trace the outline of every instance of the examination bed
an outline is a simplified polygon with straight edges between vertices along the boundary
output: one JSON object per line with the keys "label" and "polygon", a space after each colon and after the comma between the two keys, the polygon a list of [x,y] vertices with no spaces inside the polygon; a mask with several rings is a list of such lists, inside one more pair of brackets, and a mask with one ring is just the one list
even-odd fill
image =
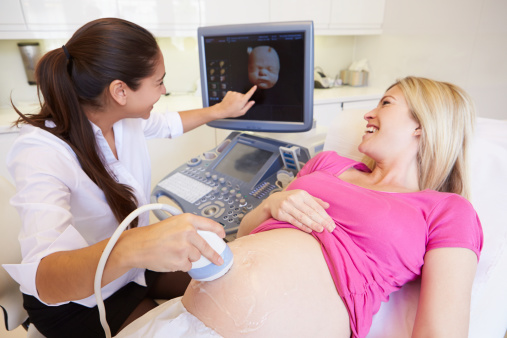
{"label": "examination bed", "polygon": [[[507,132],[507,120],[499,120],[478,118],[471,156],[472,202],[478,213],[482,223],[484,234],[484,245],[473,287],[469,338],[503,338],[507,329]],[[210,337],[217,335],[186,311],[179,298],[167,302],[138,319],[120,333],[121,337],[135,336]],[[383,303],[379,312],[374,316],[373,323],[368,338],[399,338],[411,336],[419,294],[420,283],[416,281],[406,285],[400,290],[392,294],[388,303]],[[364,110],[346,110],[338,114],[330,128],[324,146],[324,150],[333,150],[342,155],[360,160],[362,155],[356,150],[365,128]]]}

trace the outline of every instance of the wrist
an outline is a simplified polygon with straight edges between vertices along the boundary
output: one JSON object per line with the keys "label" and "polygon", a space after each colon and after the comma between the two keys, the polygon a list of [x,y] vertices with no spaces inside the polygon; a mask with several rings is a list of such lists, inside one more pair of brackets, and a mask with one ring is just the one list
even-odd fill
{"label": "wrist", "polygon": [[272,218],[272,214],[271,210],[270,201],[271,196],[269,196],[261,202],[260,206],[260,210],[262,214],[262,219],[265,220]]}
{"label": "wrist", "polygon": [[216,104],[209,107],[209,115],[211,118],[211,120],[214,120],[223,118],[222,113],[223,109],[222,108],[222,102],[220,102]]}
{"label": "wrist", "polygon": [[135,235],[137,228],[125,231],[124,231],[116,243],[112,251],[108,260],[108,264],[110,262],[119,269],[125,270],[127,271],[133,268],[140,267],[140,258],[135,254],[137,251],[137,244],[135,239]]}

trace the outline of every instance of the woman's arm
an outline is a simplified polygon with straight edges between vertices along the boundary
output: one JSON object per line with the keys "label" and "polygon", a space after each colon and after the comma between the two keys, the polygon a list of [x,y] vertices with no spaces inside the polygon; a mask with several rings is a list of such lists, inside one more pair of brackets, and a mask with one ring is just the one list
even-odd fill
{"label": "woman's arm", "polygon": [[477,256],[473,251],[463,248],[439,248],[428,251],[425,256],[422,274],[420,297],[412,337],[461,337],[465,338],[468,336],[471,294],[472,286],[477,266]]}
{"label": "woman's arm", "polygon": [[[197,229],[213,231],[223,238],[225,234],[222,226],[215,222],[206,218],[188,214],[182,214],[149,226],[136,228],[125,231],[120,237],[110,255],[105,268],[102,281],[102,286],[106,285],[124,274],[132,268],[143,268],[161,272],[178,271],[189,271],[191,267],[191,262],[196,261],[203,255],[216,264],[221,265],[223,260],[196,231]],[[42,259],[37,270],[36,283],[40,299],[47,303],[51,304],[87,298],[94,293],[94,280],[96,269],[101,255],[107,243],[107,239],[88,247],[76,250],[55,252]]]}
{"label": "woman's arm", "polygon": [[236,117],[244,115],[254,104],[254,101],[249,101],[251,97],[257,88],[255,85],[245,94],[229,91],[221,102],[210,107],[179,112],[183,126],[183,131],[186,132],[191,130],[199,126],[214,120],[229,117]]}
{"label": "woman's arm", "polygon": [[318,198],[312,196],[303,190],[292,190],[288,191],[284,190],[273,194],[267,198],[256,208],[247,214],[243,219],[240,225],[237,236],[240,237],[248,234],[260,224],[270,218],[274,218],[278,220],[287,222],[295,226],[308,233],[312,231],[322,232],[324,228],[331,232],[336,226],[334,222],[325,210],[330,205]]}

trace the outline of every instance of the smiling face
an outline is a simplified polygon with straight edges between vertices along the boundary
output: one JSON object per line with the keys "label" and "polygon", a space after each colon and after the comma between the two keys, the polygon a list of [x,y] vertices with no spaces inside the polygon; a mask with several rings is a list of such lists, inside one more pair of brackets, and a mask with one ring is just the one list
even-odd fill
{"label": "smiling face", "polygon": [[402,91],[396,85],[387,91],[376,108],[364,115],[364,117],[367,122],[365,133],[359,146],[359,151],[367,155],[376,161],[404,158],[412,159],[417,155],[418,147],[421,131],[420,126],[413,116],[409,108]]}
{"label": "smiling face", "polygon": [[129,88],[128,105],[124,108],[128,109],[130,117],[138,117],[146,119],[149,117],[155,103],[160,99],[161,95],[166,93],[166,89],[163,80],[165,76],[165,66],[163,57],[160,52],[155,66],[155,70],[153,74],[141,80],[138,89],[134,91]]}
{"label": "smiling face", "polygon": [[258,46],[252,50],[249,56],[249,60],[248,69],[249,79],[252,84],[257,85],[261,89],[268,89],[273,87],[277,83],[280,67],[279,59],[278,55],[274,49],[268,46]]}

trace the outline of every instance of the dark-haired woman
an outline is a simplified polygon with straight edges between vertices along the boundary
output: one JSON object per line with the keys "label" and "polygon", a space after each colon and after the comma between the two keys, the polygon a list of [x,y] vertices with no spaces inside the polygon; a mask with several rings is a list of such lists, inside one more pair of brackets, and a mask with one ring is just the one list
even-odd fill
{"label": "dark-haired woman", "polygon": [[[8,156],[8,168],[15,181],[17,192],[12,201],[22,218],[23,225],[20,235],[23,259],[21,264],[6,266],[11,275],[20,283],[25,305],[31,321],[41,333],[48,337],[103,337],[93,290],[93,280],[98,261],[108,239],[122,220],[137,207],[148,203],[151,183],[149,157],[145,139],[157,137],[173,137],[214,119],[243,115],[254,103],[250,99],[255,87],[246,94],[229,92],[222,102],[212,107],[177,113],[156,114],[151,112],[154,105],[165,91],[163,80],[166,72],[162,55],[154,37],[146,30],[130,22],[113,18],[93,21],[80,28],[63,47],[49,52],[41,58],[36,70],[37,84],[42,97],[40,113],[21,116],[15,124],[21,126],[20,134]],[[122,234],[106,265],[103,278],[103,293],[110,327],[113,335],[130,322],[157,305],[152,298],[181,296],[190,279],[185,273],[202,254],[218,265],[222,259],[196,234],[196,229],[210,230],[223,237],[225,233],[218,223],[193,215],[185,214],[148,226],[148,216],[144,213],[133,223],[133,227]]]}

